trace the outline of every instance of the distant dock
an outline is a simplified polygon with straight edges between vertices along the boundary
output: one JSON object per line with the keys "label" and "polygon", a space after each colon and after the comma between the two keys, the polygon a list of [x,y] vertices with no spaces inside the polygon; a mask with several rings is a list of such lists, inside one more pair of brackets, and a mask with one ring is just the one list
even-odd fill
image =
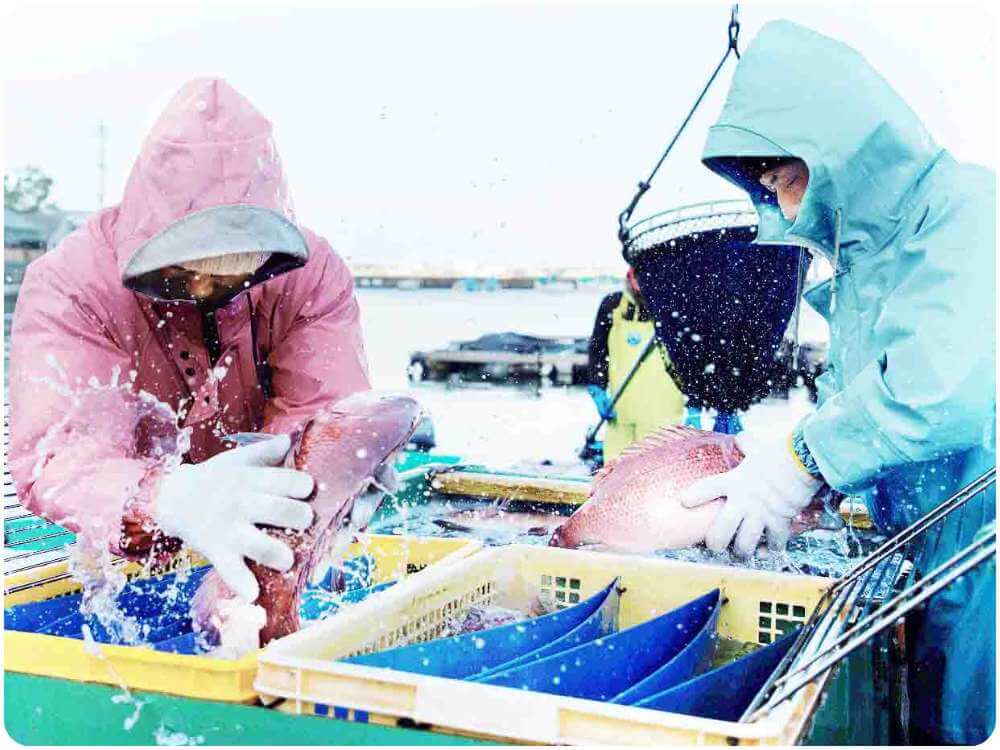
{"label": "distant dock", "polygon": [[448,380],[454,373],[468,380],[488,382],[521,382],[546,377],[554,384],[569,385],[583,382],[588,364],[588,354],[570,351],[525,353],[497,351],[466,351],[450,349],[423,352],[416,352],[411,356],[410,375],[412,380]]}
{"label": "distant dock", "polygon": [[540,384],[542,378],[548,378],[553,385],[575,385],[586,383],[588,366],[588,338],[557,338],[533,336],[509,332],[486,334],[473,341],[453,342],[449,347],[428,351],[411,352],[408,373],[411,381],[430,380],[453,382],[530,383]]}
{"label": "distant dock", "polygon": [[459,275],[441,275],[417,273],[407,275],[394,273],[382,274],[355,273],[354,277],[357,288],[376,288],[410,290],[425,289],[468,291],[494,291],[502,289],[509,289],[559,291],[571,291],[583,288],[618,287],[620,280],[613,277],[559,277]]}
{"label": "distant dock", "polygon": [[[448,290],[475,292],[515,289],[557,292],[584,289],[611,289],[620,286],[625,268],[581,268],[549,267],[523,268],[470,266],[466,267],[445,267],[396,265],[350,264],[356,287],[363,289]],[[25,268],[32,261],[44,253],[44,249],[7,247],[5,251],[5,296],[11,309],[16,298]]]}

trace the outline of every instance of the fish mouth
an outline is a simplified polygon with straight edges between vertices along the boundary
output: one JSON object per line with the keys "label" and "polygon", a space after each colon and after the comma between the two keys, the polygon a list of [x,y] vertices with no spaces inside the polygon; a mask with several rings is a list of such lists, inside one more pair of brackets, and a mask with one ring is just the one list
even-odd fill
{"label": "fish mouth", "polygon": [[554,530],[548,542],[548,546],[553,547],[564,547],[568,546],[563,542],[562,525]]}
{"label": "fish mouth", "polygon": [[584,547],[597,545],[597,542],[590,542],[587,540],[577,540],[571,541],[565,529],[565,524],[556,528],[551,535],[548,546],[553,547],[559,547],[569,549],[577,549]]}
{"label": "fish mouth", "polygon": [[596,550],[605,549],[605,544],[599,540],[589,539],[584,539],[576,540],[572,542],[568,539],[563,526],[559,526],[552,534],[549,541],[548,546],[569,549],[585,549]]}

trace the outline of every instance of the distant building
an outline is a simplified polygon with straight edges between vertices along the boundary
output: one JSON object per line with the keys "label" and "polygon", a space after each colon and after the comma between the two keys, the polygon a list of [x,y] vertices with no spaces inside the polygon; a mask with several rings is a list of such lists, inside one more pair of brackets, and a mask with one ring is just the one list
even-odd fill
{"label": "distant building", "polygon": [[46,249],[49,237],[62,220],[64,212],[56,210],[38,210],[22,212],[5,207],[4,214],[4,248],[29,249]]}
{"label": "distant building", "polygon": [[4,249],[44,250],[53,248],[58,242],[86,220],[90,212],[80,211],[66,211],[58,209],[44,209],[22,212],[5,207],[4,212]]}
{"label": "distant building", "polygon": [[5,302],[7,312],[12,311],[27,264],[49,250],[86,220],[90,212],[78,211],[65,211],[57,209],[44,209],[22,212],[5,207],[4,214],[4,280]]}

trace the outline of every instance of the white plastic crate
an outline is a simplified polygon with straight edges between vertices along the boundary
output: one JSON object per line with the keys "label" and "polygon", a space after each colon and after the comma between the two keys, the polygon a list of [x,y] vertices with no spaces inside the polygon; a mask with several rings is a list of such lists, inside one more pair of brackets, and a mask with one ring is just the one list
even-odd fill
{"label": "white plastic crate", "polygon": [[542,589],[567,606],[592,595],[618,576],[622,582],[620,626],[626,628],[652,618],[718,587],[726,600],[718,625],[720,636],[767,644],[783,631],[805,621],[829,584],[829,579],[565,549],[514,545],[484,550],[446,569],[430,570],[335,618],[272,644],[260,654],[255,689],[267,699],[284,699],[279,708],[288,712],[417,727],[511,742],[561,744],[791,744],[802,734],[830,675],[826,672],[793,699],[755,723],[724,722],[653,710],[558,696],[340,662],[343,657],[429,640],[441,635],[445,622],[477,603],[524,609]]}

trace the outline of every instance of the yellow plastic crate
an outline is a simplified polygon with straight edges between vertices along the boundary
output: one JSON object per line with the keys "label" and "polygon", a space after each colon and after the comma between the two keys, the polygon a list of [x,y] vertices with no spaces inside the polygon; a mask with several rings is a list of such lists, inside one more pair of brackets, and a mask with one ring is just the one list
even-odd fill
{"label": "yellow plastic crate", "polygon": [[524,609],[541,589],[567,605],[591,596],[617,576],[623,588],[619,620],[622,629],[643,622],[719,587],[726,599],[718,625],[720,635],[746,642],[768,643],[791,624],[804,622],[830,583],[829,579],[556,548],[515,545],[483,550],[453,566],[431,570],[335,618],[269,645],[260,655],[255,689],[268,699],[286,699],[279,708],[290,713],[365,717],[369,721],[514,742],[556,744],[791,744],[802,734],[828,675],[755,724],[722,721],[339,662],[344,657],[432,639],[441,634],[444,621],[479,603]]}
{"label": "yellow plastic crate", "polygon": [[[253,685],[259,651],[237,660],[214,659],[200,656],[158,652],[148,648],[100,644],[99,655],[91,652],[81,640],[56,636],[19,632],[4,632],[4,670],[73,680],[126,686],[131,689],[162,692],[180,696],[230,702],[255,702],[258,697]],[[348,556],[367,552],[375,558],[375,583],[404,577],[438,564],[445,566],[473,553],[481,547],[480,543],[468,540],[421,538],[385,535],[370,535],[366,543],[356,543],[349,548]],[[77,592],[80,584],[68,577],[4,595],[5,607]],[[67,572],[66,563],[59,563],[5,578],[5,592],[28,583],[59,577]],[[142,567],[128,562],[124,570],[129,577],[141,574]]]}

